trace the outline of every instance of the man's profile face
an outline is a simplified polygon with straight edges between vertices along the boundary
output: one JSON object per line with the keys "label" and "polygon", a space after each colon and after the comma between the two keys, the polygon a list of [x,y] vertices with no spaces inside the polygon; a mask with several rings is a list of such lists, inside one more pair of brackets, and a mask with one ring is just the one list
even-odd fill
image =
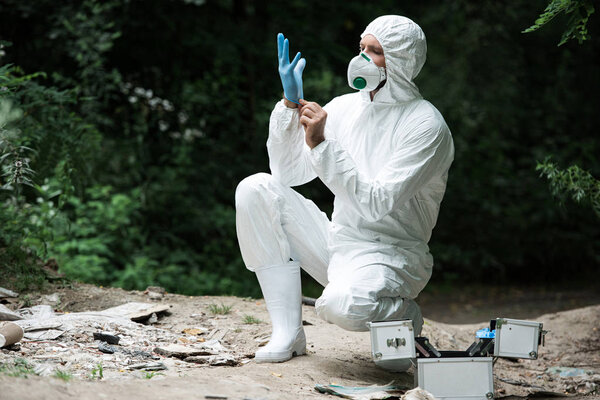
{"label": "man's profile face", "polygon": [[384,67],[386,66],[383,49],[377,39],[372,35],[368,34],[363,37],[360,42],[360,51],[366,53],[373,61],[378,67]]}

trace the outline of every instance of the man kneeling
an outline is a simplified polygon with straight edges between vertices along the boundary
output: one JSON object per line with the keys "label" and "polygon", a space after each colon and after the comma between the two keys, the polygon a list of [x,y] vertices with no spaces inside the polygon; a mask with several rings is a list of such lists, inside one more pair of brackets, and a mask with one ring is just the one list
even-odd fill
{"label": "man kneeling", "polygon": [[[259,362],[281,362],[306,352],[306,339],[302,325],[300,267],[325,287],[315,306],[318,316],[347,330],[367,331],[367,322],[407,318],[413,320],[415,335],[419,335],[423,322],[420,309],[414,300],[427,283],[432,273],[433,260],[427,245],[437,218],[454,152],[452,136],[441,114],[432,104],[422,98],[413,80],[422,68],[426,55],[425,37],[420,27],[408,18],[397,16],[382,16],[370,23],[361,36],[360,53],[348,65],[348,82],[358,92],[337,97],[323,107],[303,99],[302,74],[305,64],[299,52],[290,64],[288,39],[278,35],[279,70],[284,89],[284,99],[276,104],[271,116],[267,145],[272,175],[261,173],[245,178],[236,189],[236,221],[238,238],[245,265],[257,275],[273,326],[272,336],[268,344],[256,352],[255,360]],[[335,195],[333,216],[330,220],[314,203],[290,188],[309,182],[318,176]]]}

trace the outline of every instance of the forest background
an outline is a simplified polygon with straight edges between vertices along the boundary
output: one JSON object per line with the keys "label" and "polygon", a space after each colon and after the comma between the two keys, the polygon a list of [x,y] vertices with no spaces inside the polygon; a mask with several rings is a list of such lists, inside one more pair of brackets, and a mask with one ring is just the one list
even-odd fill
{"label": "forest background", "polygon": [[[283,93],[276,67],[276,34],[280,31],[290,38],[292,54],[299,50],[308,61],[304,76],[305,98],[324,104],[337,95],[352,92],[346,82],[347,63],[358,51],[359,34],[372,19],[385,13],[409,16],[422,27],[428,39],[428,59],[416,82],[424,96],[442,112],[454,136],[456,153],[440,215],[429,246],[435,259],[433,283],[455,286],[462,283],[529,284],[594,283],[600,263],[600,185],[585,172],[600,177],[600,101],[600,45],[599,18],[590,18],[577,38],[557,46],[573,14],[585,19],[592,1],[552,1],[575,5],[570,14],[561,13],[538,31],[523,33],[547,7],[547,1],[379,1],[123,0],[37,1],[0,0],[0,282],[10,279],[16,289],[41,284],[45,268],[55,265],[70,279],[134,289],[156,284],[176,293],[257,296],[261,293],[253,275],[243,267],[235,232],[234,194],[237,183],[250,174],[268,170],[266,147],[269,114]],[[298,189],[331,215],[332,194],[317,180]]]}

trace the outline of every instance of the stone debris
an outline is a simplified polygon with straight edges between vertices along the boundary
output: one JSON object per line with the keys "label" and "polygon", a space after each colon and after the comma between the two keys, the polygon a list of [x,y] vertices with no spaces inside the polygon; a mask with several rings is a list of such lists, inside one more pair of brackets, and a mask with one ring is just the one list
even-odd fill
{"label": "stone debris", "polygon": [[217,354],[219,355],[203,356],[194,356],[187,357],[183,360],[191,363],[202,364],[207,364],[213,366],[234,366],[239,364],[239,362],[233,355],[227,354]]}
{"label": "stone debris", "polygon": [[170,344],[165,346],[155,348],[154,351],[156,353],[166,357],[173,357],[181,359],[191,356],[208,355],[218,354],[210,348],[206,347],[193,347],[176,344]]}
{"label": "stone debris", "polygon": [[104,342],[100,342],[98,345],[98,350],[104,353],[109,354],[114,354],[114,353],[119,350],[114,346],[107,344]]}
{"label": "stone debris", "polygon": [[120,337],[116,335],[106,332],[94,332],[93,335],[94,340],[98,340],[110,344],[118,345],[120,340]]}
{"label": "stone debris", "polygon": [[61,302],[60,298],[58,293],[52,293],[54,294],[47,295],[43,295],[41,299],[41,301],[43,305],[49,305],[53,307],[54,307],[58,306]]}
{"label": "stone debris", "polygon": [[25,332],[24,337],[25,339],[38,341],[41,340],[53,340],[57,339],[63,335],[66,331],[62,330],[52,329],[48,329],[46,330],[40,330]]}
{"label": "stone debris", "polygon": [[140,370],[153,371],[166,370],[168,369],[166,365],[164,363],[160,362],[154,362],[150,363],[142,363],[130,365],[127,368],[131,370]]}
{"label": "stone debris", "polygon": [[143,321],[149,319],[154,314],[158,315],[166,312],[173,306],[166,304],[162,305],[158,305],[146,303],[132,302],[104,310],[100,312],[104,315],[108,315],[116,317],[128,318],[133,321]]}
{"label": "stone debris", "polygon": [[0,287],[0,299],[7,298],[16,298],[20,295],[19,294],[6,288]]}
{"label": "stone debris", "polygon": [[156,313],[152,313],[151,315],[146,322],[148,324],[154,324],[158,322],[158,317]]}
{"label": "stone debris", "polygon": [[[92,376],[98,376],[99,367],[104,371],[104,375],[112,373],[114,378],[123,379],[128,376],[116,372],[137,370],[156,371],[166,369],[169,364],[160,362],[161,356],[153,352],[155,348],[167,347],[177,342],[179,333],[135,322],[133,320],[145,321],[154,314],[158,316],[169,311],[170,305],[144,303],[127,303],[120,306],[98,311],[91,311],[71,313],[55,313],[50,305],[40,305],[21,309],[14,312],[20,319],[13,322],[23,328],[26,337],[21,341],[21,347],[0,348],[0,364],[18,357],[24,358],[43,375],[52,375],[58,369],[72,373],[77,378],[88,379]],[[202,344],[200,352],[194,353],[213,356],[225,350],[217,341],[209,341],[208,345]],[[178,361],[177,369],[194,368],[194,364]],[[211,361],[223,365],[227,362],[231,365],[226,359]],[[195,342],[205,339],[190,335]],[[191,355],[185,353],[182,358]],[[143,367],[129,368],[142,365]]]}
{"label": "stone debris", "polygon": [[196,336],[204,334],[209,331],[208,330],[207,328],[199,327],[196,327],[192,328],[186,328],[181,331],[181,333],[184,333],[189,335]]}
{"label": "stone debris", "polygon": [[38,321],[45,320],[54,316],[55,316],[54,310],[53,310],[52,306],[48,305],[37,305],[35,306],[21,309],[16,312],[25,320],[33,320]]}
{"label": "stone debris", "polygon": [[22,319],[22,318],[19,314],[14,312],[7,307],[2,304],[0,304],[0,321],[14,321]]}

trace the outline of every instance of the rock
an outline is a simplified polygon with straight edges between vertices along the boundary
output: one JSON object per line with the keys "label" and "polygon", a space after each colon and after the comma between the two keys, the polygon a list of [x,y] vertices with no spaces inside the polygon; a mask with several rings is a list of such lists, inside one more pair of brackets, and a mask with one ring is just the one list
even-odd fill
{"label": "rock", "polygon": [[19,294],[6,288],[0,287],[0,298],[15,298],[19,296]]}
{"label": "rock", "polygon": [[100,342],[98,346],[98,350],[104,353],[109,354],[114,354],[114,353],[119,350],[115,347],[107,344],[103,342]]}
{"label": "rock", "polygon": [[158,317],[156,313],[152,313],[150,317],[147,321],[147,324],[153,324],[157,322],[158,322]]}
{"label": "rock", "polygon": [[192,363],[203,364],[207,364],[213,366],[234,366],[238,364],[238,361],[232,355],[226,354],[217,354],[219,355],[203,356],[195,356],[185,357],[184,361]]}
{"label": "rock", "polygon": [[62,323],[55,321],[48,321],[26,320],[21,320],[17,323],[24,329],[25,332],[39,331],[40,330],[56,329],[61,327]]}
{"label": "rock", "polygon": [[37,305],[35,306],[18,310],[18,314],[24,319],[31,320],[29,319],[41,320],[50,318],[55,316],[55,313],[50,305]]}
{"label": "rock", "polygon": [[5,306],[1,304],[0,305],[0,321],[14,321],[23,319],[20,315],[14,312]]}
{"label": "rock", "polygon": [[146,320],[152,316],[152,314],[158,314],[166,312],[171,308],[171,305],[165,304],[158,305],[146,303],[135,302],[131,302],[119,306],[110,308],[102,311],[99,313],[106,315],[131,319],[133,321],[137,322]]}
{"label": "rock", "polygon": [[146,292],[150,293],[151,292],[158,293],[163,295],[167,292],[166,291],[164,288],[157,286],[148,286],[146,290]]}
{"label": "rock", "polygon": [[56,307],[61,301],[58,293],[52,293],[54,294],[47,295],[43,295],[41,301],[42,305],[49,305],[53,307]]}
{"label": "rock", "polygon": [[30,340],[53,340],[63,335],[66,331],[54,329],[50,329],[46,330],[42,330],[30,332],[25,332],[24,337]]}
{"label": "rock", "polygon": [[204,348],[199,348],[187,346],[176,344],[169,344],[169,345],[160,347],[156,347],[154,350],[155,353],[168,357],[174,357],[182,359],[192,356],[208,355],[212,355],[217,354],[210,349]]}
{"label": "rock", "polygon": [[189,335],[193,335],[195,336],[203,334],[207,332],[208,330],[207,328],[199,327],[195,328],[186,328],[181,331],[181,332]]}
{"label": "rock", "polygon": [[107,332],[94,332],[93,335],[94,340],[101,340],[99,341],[105,342],[109,344],[118,345],[120,340],[120,337]]}
{"label": "rock", "polygon": [[149,299],[155,301],[162,300],[164,296],[165,295],[157,292],[149,292],[148,295]]}
{"label": "rock", "polygon": [[136,370],[134,369],[140,370],[153,371],[166,370],[168,369],[166,365],[164,363],[160,362],[155,362],[151,363],[146,363],[134,364],[127,367],[129,369]]}

